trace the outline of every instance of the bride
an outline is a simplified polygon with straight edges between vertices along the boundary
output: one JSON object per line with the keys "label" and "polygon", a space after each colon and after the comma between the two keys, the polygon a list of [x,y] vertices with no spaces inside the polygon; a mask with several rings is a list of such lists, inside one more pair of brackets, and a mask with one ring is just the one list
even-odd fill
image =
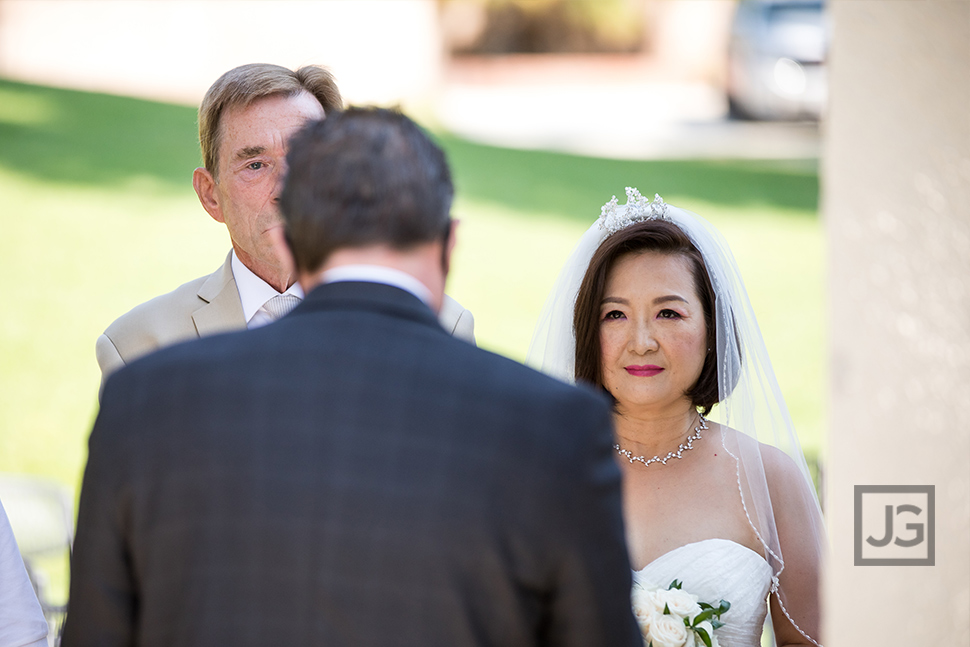
{"label": "bride", "polygon": [[731,604],[714,634],[721,647],[757,647],[768,608],[777,645],[817,644],[820,623],[818,591],[823,529],[817,499],[735,262],[721,235],[702,218],[657,199],[650,201],[628,187],[626,205],[619,205],[615,197],[603,207],[600,219],[586,232],[563,270],[546,305],[530,349],[528,363],[565,380],[585,382],[605,391],[614,401],[615,447],[623,472],[624,516],[635,583],[665,589],[677,579],[685,591],[715,605],[723,598]]}

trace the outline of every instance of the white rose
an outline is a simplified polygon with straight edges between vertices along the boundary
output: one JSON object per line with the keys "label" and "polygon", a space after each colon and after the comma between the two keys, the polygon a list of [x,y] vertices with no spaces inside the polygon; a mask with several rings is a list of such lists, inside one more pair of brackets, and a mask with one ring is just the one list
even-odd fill
{"label": "white rose", "polygon": [[652,616],[662,614],[663,608],[662,603],[658,608],[658,601],[654,592],[640,586],[634,586],[631,592],[631,602],[634,615],[640,627],[642,633],[645,638],[649,629]]}
{"label": "white rose", "polygon": [[647,637],[648,642],[652,643],[653,647],[694,647],[694,634],[685,627],[683,620],[671,615],[655,615],[652,619]]}
{"label": "white rose", "polygon": [[656,594],[656,591],[652,591],[638,587],[634,587],[631,594],[631,599],[634,610],[641,609],[644,614],[659,613],[663,613],[664,603],[660,602]]}
{"label": "white rose", "polygon": [[681,619],[685,618],[692,619],[702,611],[698,603],[698,596],[690,594],[679,589],[672,589],[657,591],[657,596],[660,601],[661,610],[665,604],[671,613]]}

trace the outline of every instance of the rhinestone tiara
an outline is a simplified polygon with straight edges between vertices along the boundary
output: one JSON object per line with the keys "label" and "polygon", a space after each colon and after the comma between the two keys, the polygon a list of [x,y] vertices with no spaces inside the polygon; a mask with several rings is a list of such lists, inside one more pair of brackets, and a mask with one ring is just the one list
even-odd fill
{"label": "rhinestone tiara", "polygon": [[602,207],[600,216],[598,221],[601,228],[607,230],[610,235],[637,222],[654,219],[670,220],[667,216],[667,206],[659,194],[655,194],[655,199],[651,201],[641,195],[637,189],[632,187],[626,187],[627,204],[620,206],[615,195]]}

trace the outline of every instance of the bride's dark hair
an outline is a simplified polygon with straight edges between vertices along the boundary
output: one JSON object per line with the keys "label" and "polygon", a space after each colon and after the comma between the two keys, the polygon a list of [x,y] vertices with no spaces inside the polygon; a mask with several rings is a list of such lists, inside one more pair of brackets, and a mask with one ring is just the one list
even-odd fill
{"label": "bride's dark hair", "polygon": [[715,295],[703,258],[686,234],[676,224],[663,220],[647,220],[627,227],[608,237],[593,254],[578,292],[574,310],[573,323],[576,341],[575,352],[575,379],[605,390],[602,379],[602,363],[599,333],[600,327],[599,315],[607,278],[617,259],[626,254],[649,251],[685,257],[690,263],[697,295],[700,299],[705,321],[707,354],[698,380],[685,394],[705,416],[719,400],[716,358]]}

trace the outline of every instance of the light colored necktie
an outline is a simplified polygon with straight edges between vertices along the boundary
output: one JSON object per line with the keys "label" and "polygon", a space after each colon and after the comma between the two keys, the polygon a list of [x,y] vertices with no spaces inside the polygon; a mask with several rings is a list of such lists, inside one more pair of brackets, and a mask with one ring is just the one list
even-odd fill
{"label": "light colored necktie", "polygon": [[301,299],[295,295],[289,294],[280,294],[267,301],[264,305],[265,310],[269,313],[273,320],[275,321],[286,315],[300,303]]}

